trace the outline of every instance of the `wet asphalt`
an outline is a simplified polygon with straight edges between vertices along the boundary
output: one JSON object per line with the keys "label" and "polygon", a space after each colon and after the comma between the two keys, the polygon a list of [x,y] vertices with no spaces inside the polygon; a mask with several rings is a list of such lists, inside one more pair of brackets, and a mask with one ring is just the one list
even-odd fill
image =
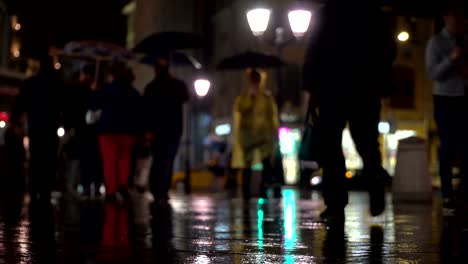
{"label": "wet asphalt", "polygon": [[246,202],[239,198],[233,198],[223,193],[216,194],[172,195],[169,203],[150,203],[144,195],[135,194],[129,203],[106,203],[102,201],[81,201],[66,195],[50,203],[32,204],[25,203],[23,198],[12,195],[2,198],[0,216],[0,263],[195,263],[199,264],[212,263],[389,263],[468,263],[468,227],[467,214],[463,212],[454,217],[442,217],[439,199],[435,196],[432,204],[392,204],[389,194],[386,213],[378,218],[369,217],[366,193],[355,192],[351,193],[344,226],[327,226],[319,221],[319,213],[325,207],[318,193],[302,192],[288,187],[282,191],[283,199],[252,199]]}

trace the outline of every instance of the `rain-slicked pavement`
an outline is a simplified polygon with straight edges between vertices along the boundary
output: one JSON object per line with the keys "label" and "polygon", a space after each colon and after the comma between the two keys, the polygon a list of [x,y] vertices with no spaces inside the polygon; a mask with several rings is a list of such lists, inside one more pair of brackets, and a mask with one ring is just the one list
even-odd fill
{"label": "rain-slicked pavement", "polygon": [[78,202],[73,199],[64,198],[54,205],[21,206],[22,201],[13,197],[2,199],[0,231],[0,263],[200,263],[420,263],[468,263],[468,227],[466,217],[443,218],[440,213],[440,206],[436,198],[433,204],[389,205],[385,215],[374,219],[368,215],[367,195],[363,193],[351,193],[350,205],[346,209],[347,218],[344,228],[335,227],[329,228],[319,222],[318,217],[323,205],[319,195],[315,193],[300,196],[298,190],[284,188],[282,200],[253,199],[248,203],[219,194],[193,195],[188,197],[173,195],[169,205],[150,205],[142,196],[135,196],[130,205],[106,204],[102,202]]}

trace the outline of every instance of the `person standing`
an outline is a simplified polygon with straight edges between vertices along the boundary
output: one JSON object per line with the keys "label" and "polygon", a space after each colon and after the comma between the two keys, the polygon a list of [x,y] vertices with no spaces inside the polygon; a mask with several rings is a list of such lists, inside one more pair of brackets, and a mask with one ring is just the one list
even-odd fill
{"label": "person standing", "polygon": [[109,202],[118,200],[120,195],[124,198],[128,199],[128,186],[130,171],[131,155],[131,151],[137,137],[143,133],[142,120],[142,111],[141,96],[131,84],[133,78],[128,67],[122,62],[114,62],[109,68],[107,80],[108,84],[103,87],[98,93],[97,102],[97,109],[101,110],[101,115],[97,124],[97,129],[99,136],[99,142],[102,155],[104,174],[104,179],[106,187],[106,198]]}
{"label": "person standing", "polygon": [[[80,181],[83,188],[83,197],[99,195],[99,187],[102,183],[102,165],[96,129],[96,124],[89,123],[86,119],[87,112],[91,109],[95,108],[96,101],[95,76],[95,65],[88,64],[81,69],[79,77],[79,83],[70,87],[67,93],[67,101],[64,116],[66,132],[76,138],[81,180]],[[93,183],[95,188],[92,194],[91,186]]]}
{"label": "person standing", "polygon": [[440,139],[440,151],[439,156],[441,184],[444,210],[449,214],[454,208],[452,180],[452,170],[454,158],[457,148],[462,149],[462,162],[461,173],[464,177],[463,180],[466,181],[468,161],[468,142],[464,133],[468,129],[466,120],[468,112],[466,96],[466,89],[468,82],[468,59],[467,55],[468,47],[468,37],[465,26],[465,16],[463,3],[451,1],[447,4],[443,11],[443,15],[445,26],[439,33],[431,38],[427,44],[426,57],[426,69],[429,78],[434,81],[433,91],[434,99],[434,113]]}
{"label": "person standing", "polygon": [[[348,202],[348,196],[345,178],[346,167],[342,147],[342,134],[347,122],[358,152],[364,161],[363,173],[367,180],[370,199],[370,211],[372,216],[379,216],[385,210],[385,186],[382,177],[385,173],[381,165],[381,156],[378,139],[378,124],[380,120],[381,102],[382,96],[388,95],[392,64],[396,54],[396,50],[392,35],[385,22],[384,15],[377,3],[370,0],[347,1],[329,0],[318,16],[318,23],[310,41],[304,65],[304,88],[310,93],[312,102],[319,110],[321,165],[323,169],[323,187],[322,192],[327,209],[320,215],[324,222],[344,223],[345,218],[344,209]],[[358,30],[359,38],[355,38]]]}
{"label": "person standing", "polygon": [[27,120],[27,127],[29,140],[30,166],[30,177],[29,186],[32,199],[50,203],[50,198],[54,180],[57,172],[57,161],[58,143],[57,130],[59,126],[59,121],[62,110],[62,105],[64,85],[60,76],[59,72],[54,69],[53,64],[53,59],[45,52],[38,56],[40,64],[39,72],[34,76],[26,80],[20,91],[12,111],[11,122],[12,128],[21,127],[21,121],[25,113]]}
{"label": "person standing", "polygon": [[243,167],[243,196],[246,201],[251,197],[251,180],[252,172],[251,168],[254,164],[256,158],[258,156],[263,166],[260,188],[260,196],[266,198],[267,185],[272,181],[274,174],[273,164],[275,157],[275,150],[278,143],[278,137],[279,121],[277,105],[273,96],[261,87],[262,79],[260,72],[253,70],[248,74],[249,86],[236,100],[234,107],[234,119],[239,121],[235,129],[234,136],[235,142],[234,146],[238,148],[233,150],[235,152],[240,151],[241,155],[233,154],[237,158],[233,158],[233,167]]}
{"label": "person standing", "polygon": [[186,84],[182,81],[171,76],[169,72],[169,58],[164,56],[155,62],[155,79],[146,86],[144,94],[144,102],[146,118],[146,127],[148,135],[151,140],[151,146],[153,157],[153,161],[150,173],[150,189],[156,200],[165,200],[169,199],[168,192],[172,182],[173,167],[183,130],[183,106],[189,99],[189,91]]}

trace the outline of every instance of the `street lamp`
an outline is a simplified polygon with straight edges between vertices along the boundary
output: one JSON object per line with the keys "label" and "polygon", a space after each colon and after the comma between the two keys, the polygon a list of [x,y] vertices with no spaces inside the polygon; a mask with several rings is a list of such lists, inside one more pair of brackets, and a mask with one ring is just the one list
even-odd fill
{"label": "street lamp", "polygon": [[249,26],[253,34],[254,35],[258,37],[258,36],[262,36],[268,27],[269,22],[271,14],[271,12],[269,9],[261,8],[257,8],[251,10],[246,13]]}
{"label": "street lamp", "polygon": [[[185,156],[185,174],[184,185],[186,194],[191,194],[191,175],[190,152],[190,148],[191,142],[190,138],[196,139],[197,137],[192,135],[192,124],[189,123],[187,127],[187,131],[185,151],[186,151]],[[211,86],[211,82],[206,78],[201,77],[197,79],[193,83],[196,95],[201,99],[207,96],[209,92]],[[192,111],[188,111],[188,116],[195,116],[194,130],[198,132],[198,110],[197,103],[195,100]]]}
{"label": "street lamp", "polygon": [[[302,39],[308,30],[311,23],[312,16],[312,12],[301,6],[297,8],[291,8],[287,13],[290,30],[290,34],[286,31],[284,26],[280,24],[282,18],[280,14],[273,14],[276,16],[273,20],[275,28],[273,28],[273,38],[268,40],[263,37],[268,27],[272,13],[269,8],[257,8],[249,10],[246,14],[248,23],[251,31],[255,37],[259,37],[268,44],[273,44],[276,55],[281,58],[282,57],[283,49],[288,45],[297,40],[302,40]],[[277,98],[281,98],[280,93],[282,93],[282,88],[283,78],[281,70],[277,68],[275,72],[276,85],[274,86],[273,93]]]}
{"label": "street lamp", "polygon": [[205,97],[208,93],[210,89],[211,85],[211,83],[209,80],[202,78],[198,79],[194,82],[195,91],[198,97]]}
{"label": "street lamp", "polygon": [[[291,39],[286,36],[286,31],[282,25],[276,23],[282,19],[275,19],[275,24],[273,39],[267,43],[272,43],[275,49],[276,54],[278,57],[282,57],[282,50],[293,40],[302,38],[308,30],[311,23],[312,16],[312,12],[301,6],[297,8],[293,8],[287,11],[290,29],[293,35]],[[262,37],[268,28],[272,14],[271,9],[262,7],[252,9],[246,12],[247,20],[252,34],[257,37]],[[281,82],[282,82],[281,72],[277,69],[276,74],[276,92],[280,91]],[[280,16],[277,13],[276,16]]]}
{"label": "street lamp", "polygon": [[410,39],[410,35],[407,31],[403,31],[399,33],[397,37],[400,42],[406,42]]}
{"label": "street lamp", "polygon": [[[258,37],[263,35],[267,29],[270,21],[271,13],[270,9],[262,8],[255,8],[247,12],[247,20],[251,31],[254,36]],[[295,9],[288,12],[289,23],[294,36],[298,38],[303,36],[307,31],[309,27],[312,16],[312,12],[304,9]]]}
{"label": "street lamp", "polygon": [[311,12],[307,10],[293,10],[288,13],[288,16],[291,29],[295,37],[298,38],[303,37],[307,31],[309,27],[312,16]]}

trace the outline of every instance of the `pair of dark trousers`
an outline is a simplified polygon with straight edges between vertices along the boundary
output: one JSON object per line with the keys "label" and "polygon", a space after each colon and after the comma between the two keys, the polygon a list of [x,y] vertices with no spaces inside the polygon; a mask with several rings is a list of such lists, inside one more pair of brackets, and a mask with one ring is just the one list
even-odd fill
{"label": "pair of dark trousers", "polygon": [[50,197],[50,194],[53,188],[54,181],[56,180],[58,147],[58,138],[55,131],[52,133],[30,131],[29,136],[30,168],[29,166],[30,174],[29,188],[31,193],[34,197],[38,194],[45,198]]}
{"label": "pair of dark trousers", "polygon": [[153,157],[152,166],[150,172],[150,177],[149,182],[151,191],[156,199],[164,199],[168,198],[168,193],[172,183],[173,170],[175,158],[178,150],[181,136],[178,134],[174,135],[158,135],[154,137],[152,144],[152,153]]}
{"label": "pair of dark trousers", "polygon": [[84,190],[88,190],[93,182],[97,190],[103,182],[103,174],[102,161],[97,134],[83,134],[78,137],[80,167],[81,185],[86,189]]}
{"label": "pair of dark trousers", "polygon": [[[262,172],[262,177],[260,185],[260,195],[262,196],[266,196],[266,193],[267,185],[272,182],[273,177],[274,175],[274,171],[271,158],[266,158],[262,160],[263,169]],[[246,198],[250,198],[251,196],[251,183],[252,169],[250,168],[245,168],[243,171],[243,177],[242,181],[243,181],[242,185],[243,189],[243,197]]]}
{"label": "pair of dark trousers", "polygon": [[328,208],[337,209],[344,208],[348,202],[348,196],[345,177],[346,169],[342,146],[342,136],[344,128],[348,125],[357,150],[362,159],[364,164],[363,173],[369,183],[377,179],[382,169],[381,164],[381,156],[378,139],[379,138],[378,125],[380,118],[381,103],[379,96],[325,96],[319,98],[321,147],[320,152],[322,156],[323,178],[323,189],[322,191],[325,203]]}
{"label": "pair of dark trousers", "polygon": [[452,170],[457,150],[461,150],[461,172],[462,176],[466,176],[467,172],[468,158],[468,141],[466,133],[468,130],[467,120],[468,109],[466,97],[462,96],[455,97],[441,96],[434,96],[434,114],[440,139],[439,158],[439,172],[441,179],[441,184],[442,194],[444,198],[450,198],[453,194],[452,179],[453,175]]}

